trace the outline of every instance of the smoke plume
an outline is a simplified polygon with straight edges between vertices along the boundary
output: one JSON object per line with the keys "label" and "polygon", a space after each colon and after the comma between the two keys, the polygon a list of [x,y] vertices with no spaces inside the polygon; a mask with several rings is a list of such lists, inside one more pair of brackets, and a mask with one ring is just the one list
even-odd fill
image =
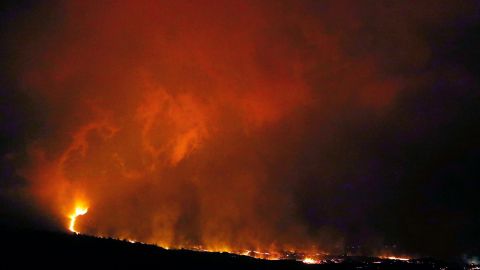
{"label": "smoke plume", "polygon": [[[312,1],[55,1],[47,5],[29,3],[18,12],[4,9],[2,41],[7,60],[2,68],[5,81],[2,96],[0,128],[8,142],[2,145],[2,170],[10,203],[31,204],[50,226],[66,231],[69,215],[79,203],[88,205],[88,213],[77,220],[77,230],[87,234],[133,239],[171,247],[201,247],[213,250],[318,250],[341,253],[346,245],[357,244],[376,251],[393,242],[407,252],[445,255],[470,249],[474,240],[460,244],[455,240],[473,231],[479,217],[465,207],[469,202],[454,199],[479,184],[466,179],[480,174],[469,165],[479,151],[458,142],[471,142],[480,129],[471,122],[478,113],[478,90],[473,68],[458,51],[470,36],[468,29],[476,25],[477,5],[470,1]],[[413,243],[412,237],[428,244],[449,232],[444,246]],[[453,178],[462,183],[457,191],[446,190]],[[467,159],[447,169],[444,164],[459,157]]]}

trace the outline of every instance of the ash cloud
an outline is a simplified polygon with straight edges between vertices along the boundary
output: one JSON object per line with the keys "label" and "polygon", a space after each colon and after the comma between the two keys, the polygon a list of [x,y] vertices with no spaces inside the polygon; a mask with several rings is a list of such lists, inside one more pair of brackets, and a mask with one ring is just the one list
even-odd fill
{"label": "ash cloud", "polygon": [[[397,245],[399,253],[446,256],[477,252],[475,230],[479,224],[475,210],[478,172],[474,165],[478,157],[478,75],[477,54],[478,5],[473,1],[426,1],[414,4],[397,1],[246,1],[188,2],[124,1],[112,2],[74,1],[8,7],[2,14],[2,46],[8,59],[1,68],[5,83],[1,93],[2,109],[2,196],[13,213],[22,211],[20,204],[32,205],[32,224],[45,218],[56,228],[65,228],[68,213],[78,200],[88,203],[90,211],[77,222],[82,233],[137,239],[177,247],[203,246],[210,249],[291,249],[342,252],[345,246],[360,245],[369,253],[379,253],[387,245]],[[5,193],[17,194],[14,200]]]}

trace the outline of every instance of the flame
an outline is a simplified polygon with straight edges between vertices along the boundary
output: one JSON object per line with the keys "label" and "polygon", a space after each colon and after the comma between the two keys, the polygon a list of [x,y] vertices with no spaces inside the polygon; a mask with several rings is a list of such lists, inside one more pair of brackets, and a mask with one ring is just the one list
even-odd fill
{"label": "flame", "polygon": [[388,256],[380,256],[381,259],[396,260],[404,261],[408,261],[411,259],[407,257]]}
{"label": "flame", "polygon": [[307,257],[303,259],[302,262],[306,264],[318,264],[319,262],[319,261],[309,257]]}
{"label": "flame", "polygon": [[69,226],[69,230],[74,233],[76,234],[80,233],[76,230],[75,229],[75,224],[78,217],[84,215],[88,212],[88,208],[87,207],[77,206],[75,209],[74,213],[73,213],[70,215],[69,216],[70,221]]}

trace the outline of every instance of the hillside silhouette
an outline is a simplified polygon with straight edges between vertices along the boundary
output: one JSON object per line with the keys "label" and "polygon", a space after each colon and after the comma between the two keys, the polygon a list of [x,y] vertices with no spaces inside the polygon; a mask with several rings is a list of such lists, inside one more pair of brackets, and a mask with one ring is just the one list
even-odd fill
{"label": "hillside silhouette", "polygon": [[305,264],[299,261],[289,260],[268,261],[245,256],[226,253],[192,251],[186,250],[167,250],[154,245],[139,243],[131,243],[127,241],[66,233],[25,230],[0,230],[1,244],[1,269],[19,269],[29,266],[33,266],[38,269],[68,269],[77,268],[96,269],[100,268],[115,269],[121,268],[136,269],[279,269],[393,269],[466,269],[464,265],[451,263],[447,263],[431,260],[420,260],[408,262],[381,260],[377,258],[359,257],[345,257],[342,263],[331,263],[316,265]]}

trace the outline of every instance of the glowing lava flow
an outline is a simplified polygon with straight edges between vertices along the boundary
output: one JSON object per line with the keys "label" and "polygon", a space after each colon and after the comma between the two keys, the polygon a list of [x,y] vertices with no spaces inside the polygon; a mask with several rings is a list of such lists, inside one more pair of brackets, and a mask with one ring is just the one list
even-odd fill
{"label": "glowing lava flow", "polygon": [[70,218],[69,229],[70,231],[76,234],[80,233],[79,232],[75,230],[75,226],[76,220],[78,217],[86,214],[88,210],[88,208],[84,207],[76,207],[75,212],[68,217]]}

